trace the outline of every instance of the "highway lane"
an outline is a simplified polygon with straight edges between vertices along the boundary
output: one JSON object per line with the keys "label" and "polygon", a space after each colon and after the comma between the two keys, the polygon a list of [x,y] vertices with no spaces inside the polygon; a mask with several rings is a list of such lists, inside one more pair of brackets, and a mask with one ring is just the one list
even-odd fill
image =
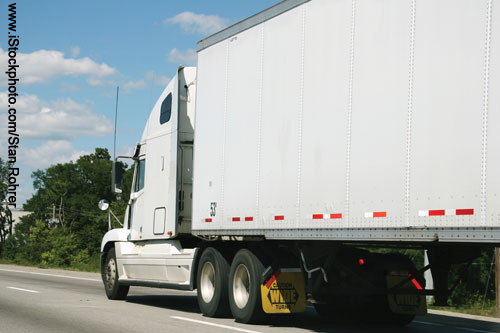
{"label": "highway lane", "polygon": [[188,292],[159,289],[132,287],[126,301],[111,301],[106,298],[99,274],[40,269],[6,265],[0,265],[0,332],[173,332],[347,332],[425,332],[446,333],[450,332],[473,333],[483,333],[500,332],[500,320],[487,321],[434,314],[419,317],[407,327],[395,329],[384,327],[361,326],[353,324],[333,324],[321,319],[310,306],[305,313],[292,316],[277,316],[260,325],[247,325],[236,323],[232,318],[205,318],[199,313],[195,292]]}

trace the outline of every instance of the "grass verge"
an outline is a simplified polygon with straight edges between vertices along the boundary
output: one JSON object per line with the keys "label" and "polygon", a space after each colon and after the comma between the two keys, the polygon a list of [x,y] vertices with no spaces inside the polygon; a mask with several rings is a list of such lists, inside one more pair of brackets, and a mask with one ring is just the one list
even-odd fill
{"label": "grass verge", "polygon": [[22,260],[13,260],[2,258],[0,258],[0,264],[7,264],[25,266],[43,268],[48,268],[68,270],[88,272],[100,272],[100,254],[96,253],[87,260],[89,261],[79,263],[71,266],[63,266],[63,267],[55,265],[41,264],[34,264],[28,261]]}
{"label": "grass verge", "polygon": [[445,311],[462,313],[466,314],[484,316],[489,317],[498,318],[498,314],[496,308],[495,300],[486,300],[486,302],[474,302],[474,303],[462,306],[438,306],[428,305],[429,309]]}

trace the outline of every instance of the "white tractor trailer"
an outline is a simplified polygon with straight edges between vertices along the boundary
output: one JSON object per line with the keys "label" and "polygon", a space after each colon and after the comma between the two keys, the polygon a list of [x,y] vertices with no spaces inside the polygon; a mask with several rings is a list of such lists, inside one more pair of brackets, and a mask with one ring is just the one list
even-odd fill
{"label": "white tractor trailer", "polygon": [[[197,291],[199,307],[205,316],[231,315],[241,322],[257,322],[268,313],[303,312],[307,302],[313,303],[320,314],[330,317],[359,313],[387,322],[405,324],[426,311],[425,295],[434,294],[437,303],[445,303],[449,295],[448,276],[451,264],[469,262],[477,256],[479,246],[500,244],[500,0],[287,0],[229,27],[197,43],[198,67],[180,67],[154,106],[133,157],[135,174],[123,228],[108,231],[102,242],[101,272],[108,298],[125,299],[130,286],[147,286]],[[400,254],[381,254],[369,248],[375,247],[428,249],[430,265],[418,270],[409,258]],[[120,193],[122,164],[114,161],[114,190]],[[431,268],[435,289],[426,290],[423,272]]]}

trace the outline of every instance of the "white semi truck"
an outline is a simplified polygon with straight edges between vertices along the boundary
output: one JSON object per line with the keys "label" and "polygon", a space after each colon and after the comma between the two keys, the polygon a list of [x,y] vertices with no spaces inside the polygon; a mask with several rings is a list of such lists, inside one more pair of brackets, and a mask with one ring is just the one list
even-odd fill
{"label": "white semi truck", "polygon": [[[425,295],[434,294],[438,303],[445,303],[449,293],[448,276],[451,264],[469,262],[477,256],[477,246],[500,244],[500,0],[287,0],[198,42],[198,68],[181,67],[155,104],[134,155],[134,179],[123,228],[110,230],[102,239],[102,276],[109,299],[125,299],[130,285],[197,290],[199,306],[205,316],[231,315],[241,322],[257,322],[267,313],[303,312],[307,302],[313,303],[320,314],[332,317],[357,312],[393,323],[405,324],[426,310]],[[380,254],[369,247],[415,248],[428,250],[430,265],[417,270],[411,260],[401,254]],[[426,290],[423,272],[431,268],[435,290]],[[114,190],[119,192],[121,163],[114,163]]]}

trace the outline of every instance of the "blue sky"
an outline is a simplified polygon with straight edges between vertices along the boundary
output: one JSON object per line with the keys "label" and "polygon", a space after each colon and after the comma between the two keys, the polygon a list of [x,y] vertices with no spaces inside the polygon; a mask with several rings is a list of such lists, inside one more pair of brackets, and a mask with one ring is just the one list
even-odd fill
{"label": "blue sky", "polygon": [[[74,160],[79,156],[94,151],[94,147],[105,147],[113,154],[113,131],[116,87],[120,86],[117,144],[117,153],[127,153],[131,151],[140,137],[151,108],[170,78],[174,75],[179,64],[196,65],[196,43],[214,32],[276,4],[279,0],[231,1],[227,0],[191,1],[32,1],[17,2],[17,31],[20,38],[20,48],[17,57],[21,82],[18,86],[17,116],[18,128],[21,137],[17,166],[21,168],[21,175],[18,180],[21,186],[17,194],[18,203],[24,203],[33,193],[31,175],[33,170],[46,168],[52,164]],[[2,3],[2,25],[5,38],[0,39],[0,62],[6,69],[7,59],[7,1]],[[0,121],[0,157],[7,159],[7,136],[6,121]],[[3,74],[0,93],[0,107],[5,120],[7,112],[6,87],[7,77]]]}

